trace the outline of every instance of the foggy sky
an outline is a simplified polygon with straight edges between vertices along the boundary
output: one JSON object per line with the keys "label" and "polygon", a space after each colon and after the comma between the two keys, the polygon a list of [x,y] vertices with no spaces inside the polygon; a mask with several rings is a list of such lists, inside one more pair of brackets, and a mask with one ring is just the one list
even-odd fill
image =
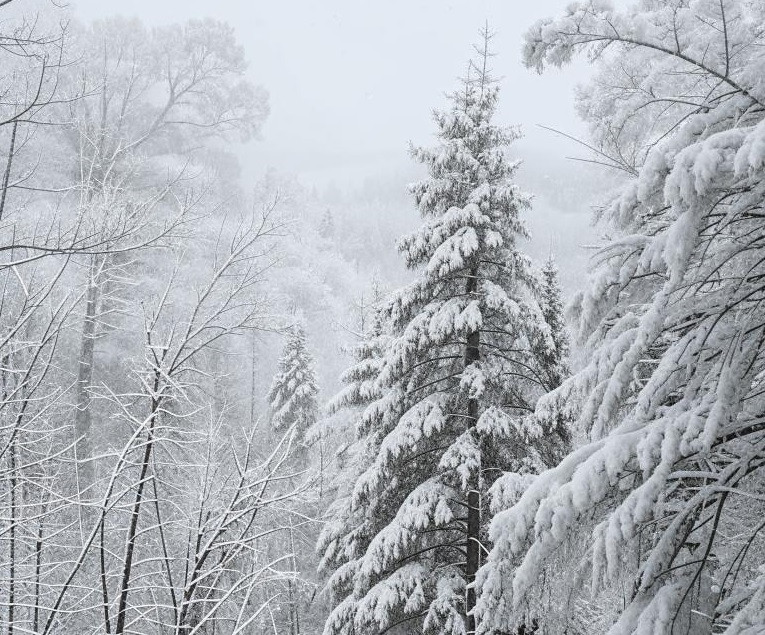
{"label": "foggy sky", "polygon": [[545,161],[578,153],[571,143],[536,127],[538,123],[581,135],[584,127],[574,115],[573,88],[588,72],[583,64],[540,76],[522,66],[520,59],[523,32],[538,19],[559,13],[570,0],[536,0],[533,4],[516,0],[388,0],[381,2],[350,0],[293,0],[271,1],[215,0],[133,0],[129,3],[100,0],[78,0],[74,5],[76,17],[85,20],[119,14],[138,17],[148,24],[160,24],[210,16],[232,23],[250,61],[249,76],[270,91],[271,112],[260,139],[241,152],[246,173],[261,172],[268,167],[298,175],[304,182],[323,184],[330,180],[345,186],[375,173],[391,173],[412,165],[407,153],[408,142],[429,143],[434,130],[430,112],[445,103],[444,93],[451,90],[464,69],[485,20],[496,33],[494,71],[503,81],[498,121],[522,125],[526,137],[516,148],[531,170],[544,170]]}

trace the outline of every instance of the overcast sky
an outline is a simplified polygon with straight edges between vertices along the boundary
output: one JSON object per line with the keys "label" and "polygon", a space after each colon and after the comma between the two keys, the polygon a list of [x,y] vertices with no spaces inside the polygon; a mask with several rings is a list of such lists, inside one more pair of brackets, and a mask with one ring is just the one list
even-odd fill
{"label": "overcast sky", "polygon": [[246,50],[252,79],[268,88],[272,111],[263,131],[263,140],[246,149],[245,165],[258,172],[268,166],[298,174],[305,182],[353,181],[376,172],[393,172],[408,165],[408,140],[427,143],[434,130],[430,117],[431,109],[444,104],[444,93],[455,87],[455,77],[462,72],[485,19],[496,32],[494,73],[503,78],[500,121],[521,124],[527,137],[517,149],[530,162],[541,162],[576,152],[569,143],[536,127],[539,123],[581,135],[582,129],[573,108],[573,86],[586,77],[587,68],[581,65],[541,76],[523,67],[520,60],[523,33],[537,19],[559,13],[570,0],[458,0],[388,0],[376,2],[356,0],[132,0],[128,3],[105,0],[77,0],[74,5],[78,16],[84,20],[118,14],[137,17],[152,25],[210,16],[232,23]]}

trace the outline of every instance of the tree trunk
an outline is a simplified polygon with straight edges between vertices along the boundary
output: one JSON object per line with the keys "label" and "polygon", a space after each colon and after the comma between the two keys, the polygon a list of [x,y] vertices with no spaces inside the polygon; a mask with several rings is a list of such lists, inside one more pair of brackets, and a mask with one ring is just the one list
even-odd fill
{"label": "tree trunk", "polygon": [[47,494],[44,494],[40,510],[35,546],[35,566],[34,589],[34,597],[33,620],[32,629],[34,633],[38,632],[41,604],[42,561],[44,540],[45,541],[44,522],[48,507],[47,500]]}
{"label": "tree trunk", "polygon": [[18,120],[14,120],[12,127],[10,145],[6,167],[3,178],[2,186],[0,189],[0,221],[3,218],[9,183],[12,165],[14,156],[18,125]]}
{"label": "tree trunk", "polygon": [[160,397],[157,396],[160,384],[160,377],[159,370],[155,370],[152,395],[151,399],[148,430],[140,468],[140,472],[136,487],[136,492],[127,535],[124,562],[120,589],[120,593],[115,630],[115,635],[121,635],[125,630],[131,579],[132,566],[136,545],[139,519],[143,497],[154,441],[154,431],[160,405]]}
{"label": "tree trunk", "polygon": [[[298,594],[295,583],[290,578],[288,581],[289,611],[290,617],[290,629],[291,635],[300,635],[300,628],[299,609]],[[290,518],[290,546],[292,554],[292,574],[297,575],[297,564],[294,535],[294,530],[291,516]]]}
{"label": "tree trunk", "polygon": [[[467,501],[466,559],[465,576],[467,585],[465,610],[466,616],[466,632],[470,635],[476,632],[475,618],[472,612],[476,603],[476,597],[474,585],[476,574],[480,565],[480,496],[479,492],[480,478],[480,465],[478,470],[472,475],[468,484]],[[476,331],[468,334],[464,357],[464,369],[480,360],[480,333]],[[468,429],[475,428],[479,413],[479,405],[477,399],[470,398],[467,405]],[[466,289],[468,297],[476,292],[477,268],[473,268]]]}
{"label": "tree trunk", "polygon": [[99,288],[97,283],[99,263],[95,255],[91,260],[86,298],[84,322],[83,322],[80,353],[78,361],[78,377],[76,387],[75,433],[76,445],[75,449],[78,468],[78,488],[80,492],[84,491],[94,482],[94,467],[92,463],[91,430],[91,401],[89,392],[92,381],[94,359],[96,328],[96,315],[99,296]]}
{"label": "tree trunk", "polygon": [[9,449],[10,471],[9,487],[10,501],[9,538],[9,570],[8,593],[8,620],[7,635],[13,635],[14,631],[16,600],[16,526],[20,519],[17,518],[17,502],[16,498],[17,478],[16,443],[15,439],[11,441]]}

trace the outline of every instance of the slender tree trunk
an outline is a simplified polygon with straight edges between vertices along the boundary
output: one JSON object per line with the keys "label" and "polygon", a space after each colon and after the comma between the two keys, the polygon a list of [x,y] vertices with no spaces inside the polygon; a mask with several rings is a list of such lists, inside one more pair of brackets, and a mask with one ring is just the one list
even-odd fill
{"label": "slender tree trunk", "polygon": [[15,149],[18,125],[18,120],[13,122],[8,157],[3,177],[2,186],[0,190],[0,221],[3,218],[10,178]]}
{"label": "slender tree trunk", "polygon": [[296,635],[295,627],[294,606],[294,596],[292,580],[287,580],[288,594],[288,611],[290,627],[290,635]]}
{"label": "slender tree trunk", "polygon": [[319,443],[320,464],[319,483],[319,501],[321,502],[323,498],[324,465],[325,461],[324,455],[325,451],[324,449],[323,430],[320,434]]}
{"label": "slender tree trunk", "polygon": [[255,427],[257,419],[256,386],[257,382],[257,368],[256,364],[257,354],[257,340],[254,331],[251,335],[251,372],[250,399],[249,424],[251,429]]}
{"label": "slender tree trunk", "polygon": [[[15,431],[12,431],[8,452],[8,470],[10,475],[7,480],[9,504],[8,514],[9,526],[9,537],[8,598],[7,625],[7,635],[13,635],[15,615],[15,581],[16,559],[16,538],[17,508],[16,501],[17,469]],[[1,396],[2,403],[8,403],[9,396],[12,392],[12,388],[8,385],[11,381],[7,372],[3,370],[0,374],[0,380],[2,384],[2,392]],[[6,355],[2,359],[4,368],[9,368],[13,366],[10,355]]]}
{"label": "slender tree trunk", "polygon": [[8,635],[13,635],[14,631],[15,617],[16,591],[16,526],[19,521],[17,517],[17,503],[16,499],[17,479],[16,442],[14,439],[9,446],[10,472],[9,486],[10,492],[9,561],[8,604],[8,624],[7,631]]}
{"label": "slender tree trunk", "polygon": [[[291,625],[291,633],[294,635],[300,635],[300,627],[299,612],[298,595],[292,580],[288,580],[289,590],[289,594]],[[293,573],[297,573],[297,564],[294,535],[294,531],[291,517],[290,519],[290,539],[292,555],[292,565]]]}
{"label": "slender tree trunk", "polygon": [[102,520],[99,533],[100,537],[99,554],[100,573],[101,583],[102,600],[104,617],[104,627],[107,635],[111,634],[111,624],[109,606],[109,598],[106,562],[105,527],[106,523]]}
{"label": "slender tree trunk", "polygon": [[39,624],[41,600],[42,555],[45,536],[44,529],[44,522],[48,506],[46,494],[41,506],[40,517],[38,524],[35,546],[35,572],[34,595],[35,599],[33,613],[33,632],[37,633]]}
{"label": "slender tree trunk", "polygon": [[91,410],[90,387],[92,382],[95,346],[97,305],[99,300],[98,271],[100,265],[97,257],[93,256],[90,263],[88,285],[85,308],[85,315],[82,330],[81,347],[78,362],[78,376],[76,388],[75,431],[76,446],[75,448],[78,467],[78,487],[81,492],[85,491],[94,481],[94,467],[92,463],[91,424],[92,416]]}
{"label": "slender tree trunk", "polygon": [[159,371],[155,371],[153,390],[153,395],[151,399],[150,416],[146,442],[142,459],[139,477],[136,488],[136,492],[127,536],[118,610],[115,628],[115,634],[120,635],[124,632],[126,620],[128,595],[129,595],[133,558],[136,545],[138,524],[146,480],[151,458],[151,454],[154,442],[154,431],[160,403],[157,394],[160,382]]}
{"label": "slender tree trunk", "polygon": [[[467,499],[466,563],[465,568],[465,576],[467,585],[465,610],[466,614],[466,632],[470,635],[476,632],[475,618],[472,612],[476,603],[476,596],[474,586],[476,574],[480,566],[480,466],[477,472],[471,476],[468,486]],[[464,354],[464,369],[480,360],[480,333],[476,331],[467,334],[467,343]],[[475,428],[479,415],[479,405],[477,399],[470,398],[467,405],[468,429]],[[472,268],[466,290],[468,297],[476,292],[477,268]]]}

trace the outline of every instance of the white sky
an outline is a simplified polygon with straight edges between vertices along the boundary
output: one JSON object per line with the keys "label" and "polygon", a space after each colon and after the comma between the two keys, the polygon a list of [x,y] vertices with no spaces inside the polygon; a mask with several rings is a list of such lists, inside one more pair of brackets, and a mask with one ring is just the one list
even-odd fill
{"label": "white sky", "polygon": [[444,93],[455,87],[455,77],[462,72],[485,19],[496,32],[494,73],[504,79],[499,119],[506,123],[522,123],[526,137],[517,150],[538,172],[546,161],[577,152],[570,143],[536,127],[538,123],[582,135],[582,125],[576,118],[573,105],[573,86],[586,78],[587,69],[581,65],[539,76],[523,67],[519,59],[523,33],[537,19],[559,13],[570,0],[376,0],[249,0],[132,0],[128,3],[107,0],[77,0],[74,4],[77,16],[85,20],[117,14],[139,17],[148,24],[169,23],[195,17],[211,16],[232,23],[246,50],[252,79],[266,87],[271,97],[271,114],[263,130],[263,139],[245,149],[244,165],[257,172],[267,167],[298,174],[304,182],[353,181],[376,172],[393,172],[410,164],[407,152],[408,141],[427,142],[434,129],[430,117],[431,109],[444,104]]}

